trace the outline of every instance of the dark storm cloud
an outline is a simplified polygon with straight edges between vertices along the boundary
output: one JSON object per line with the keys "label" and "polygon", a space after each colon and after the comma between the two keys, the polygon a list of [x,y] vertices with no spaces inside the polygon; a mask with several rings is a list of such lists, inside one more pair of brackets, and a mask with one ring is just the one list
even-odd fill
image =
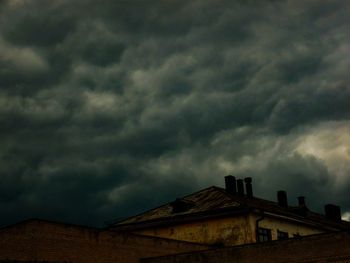
{"label": "dark storm cloud", "polygon": [[0,2],[0,123],[1,127],[0,172],[0,203],[4,216],[0,224],[34,216],[95,225],[140,211],[181,195],[212,184],[222,185],[223,176],[230,173],[240,176],[254,176],[256,193],[270,199],[277,188],[286,188],[292,197],[308,193],[310,205],[319,210],[327,192],[331,202],[339,202],[346,211],[350,211],[350,201],[345,196],[350,187],[348,162],[350,138],[345,135],[349,132],[350,95],[348,69],[350,65],[349,52],[349,3],[342,1],[221,1],[128,1],[41,1],[14,0]]}

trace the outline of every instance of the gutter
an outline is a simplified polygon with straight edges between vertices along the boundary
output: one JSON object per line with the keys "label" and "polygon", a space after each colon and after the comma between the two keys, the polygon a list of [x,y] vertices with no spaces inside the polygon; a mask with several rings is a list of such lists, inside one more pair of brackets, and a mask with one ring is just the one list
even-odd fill
{"label": "gutter", "polygon": [[256,241],[258,244],[259,240],[259,222],[263,220],[265,217],[264,211],[260,210],[261,215],[260,217],[256,219]]}

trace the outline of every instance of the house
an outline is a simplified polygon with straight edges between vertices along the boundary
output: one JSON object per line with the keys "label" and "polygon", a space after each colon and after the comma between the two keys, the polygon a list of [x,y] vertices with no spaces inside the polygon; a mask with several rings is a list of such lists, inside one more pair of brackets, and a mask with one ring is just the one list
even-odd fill
{"label": "house", "polygon": [[278,201],[274,202],[258,198],[253,195],[252,178],[237,179],[230,175],[225,177],[225,189],[214,186],[204,189],[143,213],[111,225],[110,229],[135,233],[149,236],[166,238],[209,245],[230,246],[274,240],[279,240],[302,236],[345,230],[350,230],[350,223],[341,220],[340,207],[332,204],[325,205],[325,215],[320,214],[310,211],[306,205],[304,197],[299,197],[299,206],[289,206],[286,191],[278,191]]}

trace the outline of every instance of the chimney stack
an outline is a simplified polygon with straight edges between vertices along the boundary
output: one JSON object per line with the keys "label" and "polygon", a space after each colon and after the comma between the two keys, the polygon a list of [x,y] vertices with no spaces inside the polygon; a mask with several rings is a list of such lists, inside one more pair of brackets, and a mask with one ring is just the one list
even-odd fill
{"label": "chimney stack", "polygon": [[298,199],[298,203],[299,207],[306,207],[305,196],[299,196]]}
{"label": "chimney stack", "polygon": [[244,179],[246,191],[246,194],[248,198],[252,198],[253,196],[252,182],[252,178],[251,177],[247,177]]}
{"label": "chimney stack", "polygon": [[286,191],[281,191],[283,190],[277,192],[278,205],[284,208],[288,208],[287,194]]}
{"label": "chimney stack", "polygon": [[332,204],[328,204],[324,206],[325,210],[325,214],[326,218],[331,220],[340,221],[341,219],[341,211],[340,206],[339,206]]}
{"label": "chimney stack", "polygon": [[227,193],[234,195],[238,194],[237,193],[236,179],[235,177],[231,175],[227,175],[226,177],[225,175],[225,188]]}
{"label": "chimney stack", "polygon": [[242,179],[239,179],[235,182],[237,182],[237,191],[239,196],[244,196],[244,184]]}

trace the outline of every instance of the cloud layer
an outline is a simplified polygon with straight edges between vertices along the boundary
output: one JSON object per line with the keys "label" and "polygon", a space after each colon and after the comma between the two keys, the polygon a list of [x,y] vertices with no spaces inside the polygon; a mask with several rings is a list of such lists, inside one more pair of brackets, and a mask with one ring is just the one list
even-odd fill
{"label": "cloud layer", "polygon": [[253,176],[255,192],[261,197],[274,198],[276,190],[287,189],[291,198],[305,194],[311,207],[320,211],[325,201],[342,205],[344,212],[350,211],[348,193],[350,189],[350,91],[348,70],[350,66],[349,3],[345,1],[217,1],[211,0],[181,1],[88,1],[2,0],[0,6],[0,207],[3,212],[0,223],[6,224],[29,217],[40,217],[90,225],[101,225],[106,221],[135,213],[212,184],[223,185],[223,175]]}

